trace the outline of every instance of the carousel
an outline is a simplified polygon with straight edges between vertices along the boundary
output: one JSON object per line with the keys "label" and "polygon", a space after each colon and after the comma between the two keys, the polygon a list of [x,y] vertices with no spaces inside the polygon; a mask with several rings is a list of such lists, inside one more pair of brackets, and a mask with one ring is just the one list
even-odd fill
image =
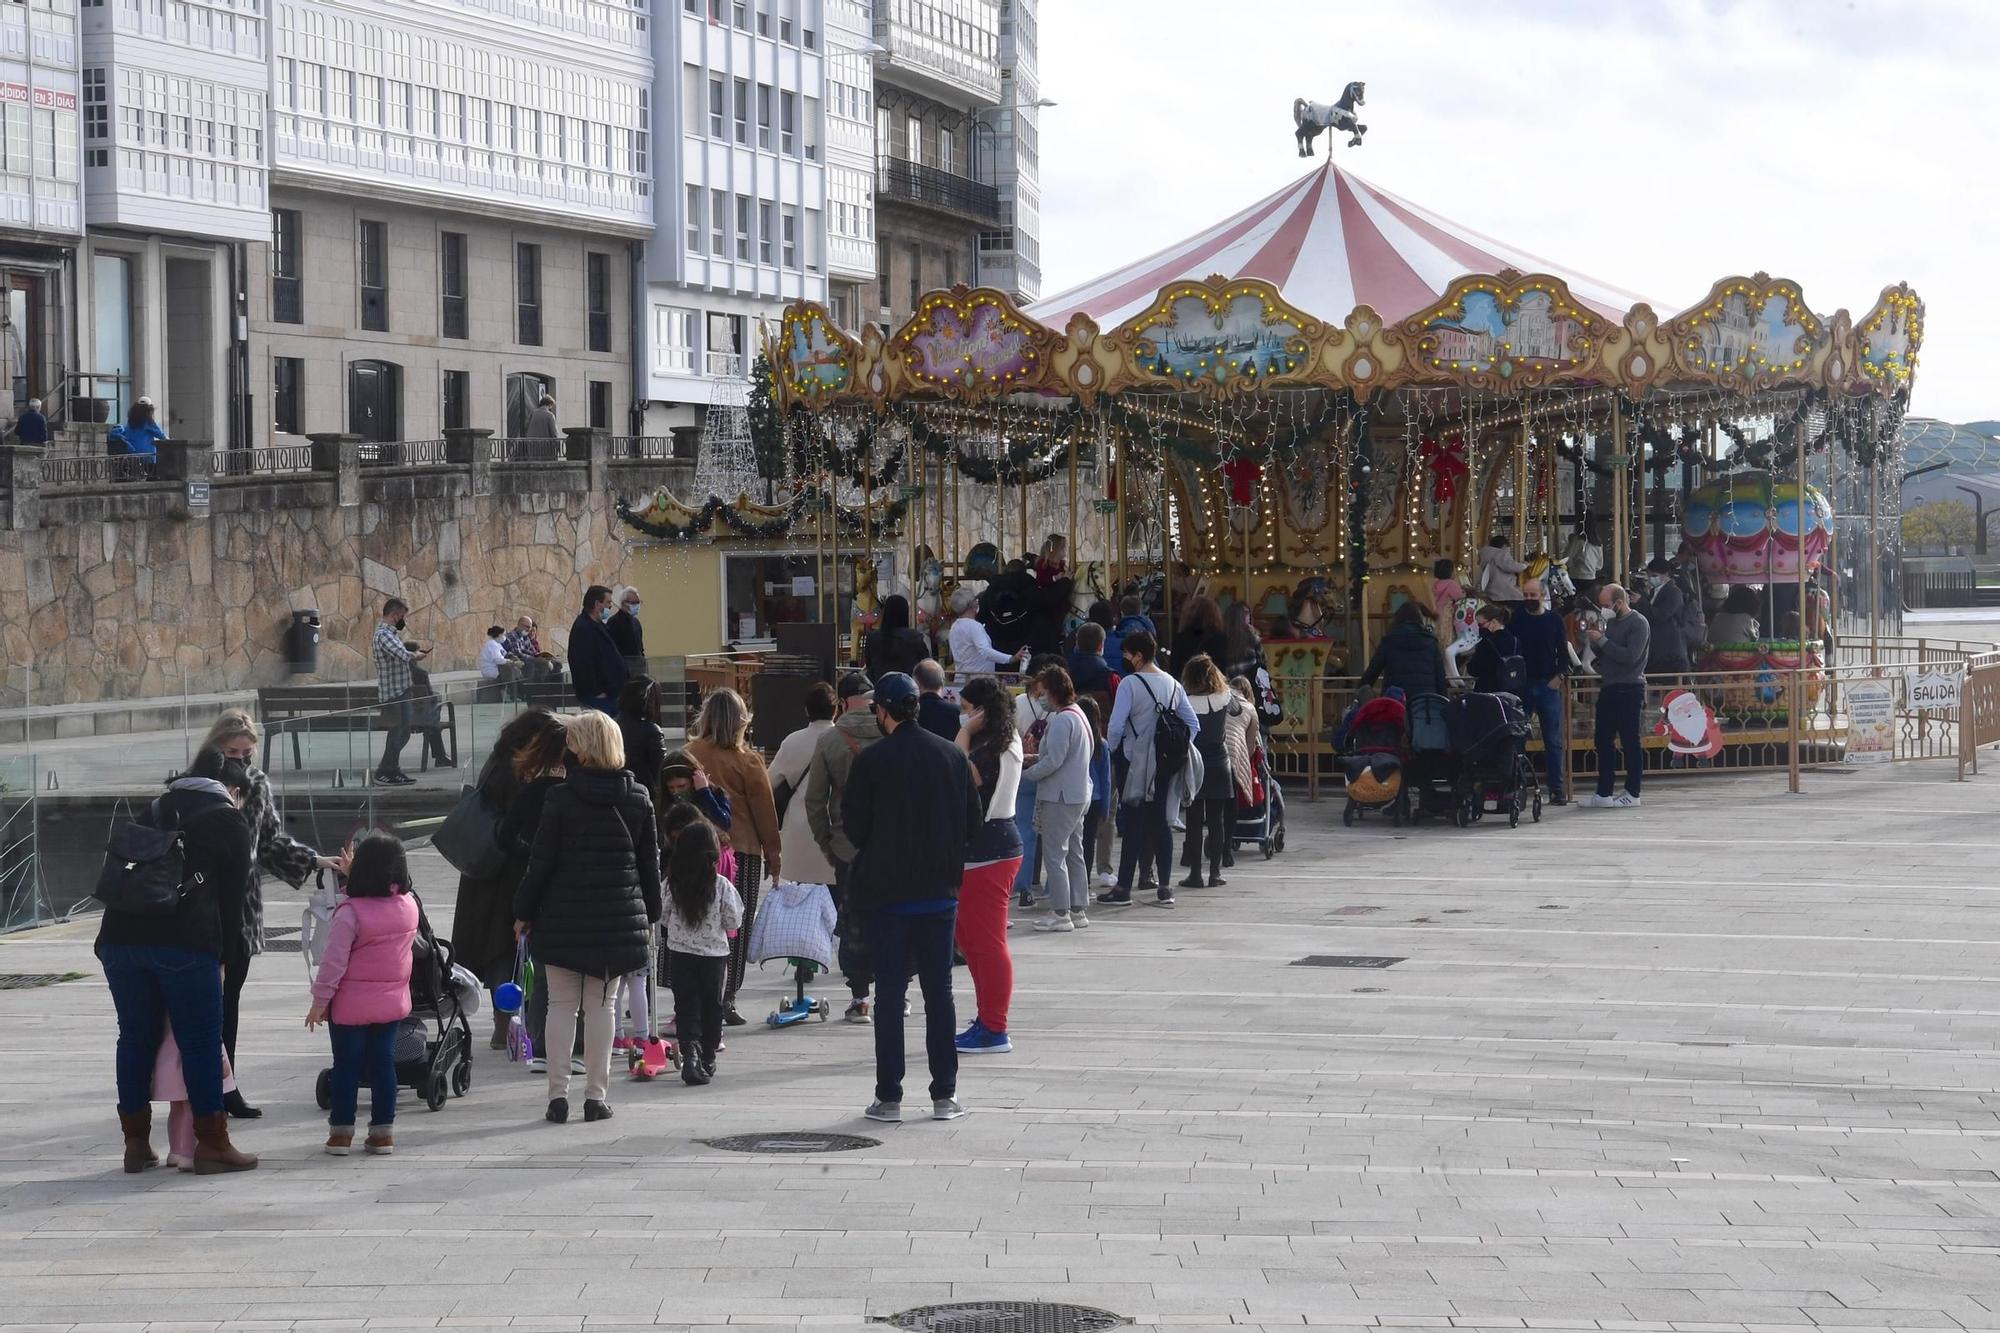
{"label": "carousel", "polygon": [[[1477,552],[1499,533],[1561,594],[1564,544],[1587,523],[1603,551],[1602,579],[1630,584],[1655,556],[1671,560],[1701,595],[1754,587],[1759,614],[1752,636],[1706,645],[1711,665],[1797,668],[1825,657],[1812,575],[1838,558],[1839,620],[1879,632],[1895,492],[1875,475],[1891,466],[1921,339],[1924,306],[1908,286],[1887,287],[1861,317],[1816,314],[1795,282],[1761,272],[1723,277],[1687,307],[1661,303],[1494,240],[1327,164],[1172,247],[1023,310],[997,289],[960,287],[927,293],[901,329],[846,331],[814,303],[791,306],[768,344],[775,412],[793,458],[797,503],[829,514],[850,543],[892,555],[878,567],[927,614],[941,615],[954,583],[991,577],[991,557],[1033,552],[1051,532],[1069,536],[1074,606],[1137,587],[1167,619],[1192,591],[1252,606],[1296,736],[1318,735],[1324,681],[1357,675],[1388,619],[1406,600],[1433,607],[1439,561],[1474,587]],[[634,525],[673,523],[724,500],[660,496]],[[1864,508],[1843,528],[1830,494]]]}

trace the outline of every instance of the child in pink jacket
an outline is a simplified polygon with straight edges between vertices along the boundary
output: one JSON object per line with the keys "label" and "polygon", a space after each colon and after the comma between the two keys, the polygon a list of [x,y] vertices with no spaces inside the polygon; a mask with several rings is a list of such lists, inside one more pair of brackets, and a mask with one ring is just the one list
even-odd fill
{"label": "child in pink jacket", "polygon": [[411,1011],[409,987],[420,910],[412,894],[404,847],[394,836],[373,835],[355,844],[344,897],[337,903],[330,922],[326,948],[312,989],[313,1003],[305,1021],[309,1029],[329,1021],[333,1059],[327,1154],[347,1155],[351,1150],[360,1081],[366,1076],[371,1089],[371,1120],[364,1149],[373,1156],[392,1153],[397,1093],[395,1046],[399,1024]]}

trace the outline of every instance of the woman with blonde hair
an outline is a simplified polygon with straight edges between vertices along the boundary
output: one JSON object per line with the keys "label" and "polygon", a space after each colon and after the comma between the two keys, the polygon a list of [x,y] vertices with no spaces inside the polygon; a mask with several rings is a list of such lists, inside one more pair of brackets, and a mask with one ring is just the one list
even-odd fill
{"label": "woman with blonde hair", "polygon": [[[568,765],[562,785],[549,792],[536,827],[530,859],[515,898],[516,932],[526,936],[543,972],[548,993],[547,1031],[558,1035],[570,1033],[581,1009],[584,1029],[585,1121],[611,1118],[607,1099],[620,978],[649,966],[651,934],[662,913],[661,869],[654,813],[649,796],[626,769],[622,736],[610,716],[591,710],[568,721],[565,741],[576,762]],[[548,1121],[567,1121],[571,1066],[559,1053],[548,1064]]]}
{"label": "woman with blonde hair", "polygon": [[781,878],[781,831],[769,774],[762,757],[748,742],[751,715],[742,697],[732,689],[718,687],[705,698],[686,751],[729,798],[733,816],[729,834],[736,861],[735,885],[743,902],[743,924],[731,946],[724,1009],[725,1023],[734,1026],[745,1023],[734,1003],[746,970],[748,944],[754,926],[759,888],[767,864],[773,882]]}
{"label": "woman with blonde hair", "polygon": [[[247,711],[231,708],[219,714],[196,751],[212,748],[245,765],[250,779],[242,810],[255,835],[250,880],[243,888],[237,918],[223,922],[223,1043],[233,1068],[237,1068],[237,1041],[241,996],[252,958],[265,948],[261,881],[270,874],[297,890],[316,869],[346,870],[346,854],[326,857],[291,835],[286,829],[267,775],[255,765],[262,731]],[[235,1087],[226,1094],[224,1106],[230,1116],[250,1120],[262,1115]]]}
{"label": "woman with blonde hair", "polygon": [[[1187,819],[1187,838],[1183,862],[1190,872],[1181,887],[1195,888],[1223,886],[1221,870],[1229,846],[1239,778],[1247,782],[1249,771],[1248,731],[1254,713],[1230,688],[1222,672],[1210,657],[1198,656],[1187,662],[1181,678],[1199,723],[1194,743],[1203,765],[1203,780]],[[1201,875],[1204,851],[1210,868],[1206,883]]]}

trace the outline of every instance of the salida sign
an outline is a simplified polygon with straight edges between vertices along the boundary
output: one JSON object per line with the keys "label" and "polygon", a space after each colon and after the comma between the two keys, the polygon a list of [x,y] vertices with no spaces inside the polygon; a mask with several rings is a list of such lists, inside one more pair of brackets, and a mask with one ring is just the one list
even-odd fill
{"label": "salida sign", "polygon": [[1911,680],[1908,689],[1908,705],[1912,711],[1940,710],[1955,711],[1960,707],[1962,679],[1960,675],[1934,672],[1917,676]]}

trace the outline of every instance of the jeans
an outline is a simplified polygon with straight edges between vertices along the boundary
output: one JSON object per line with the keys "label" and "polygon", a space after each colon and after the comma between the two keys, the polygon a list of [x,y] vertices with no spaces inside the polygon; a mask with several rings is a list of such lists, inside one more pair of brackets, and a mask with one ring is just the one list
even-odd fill
{"label": "jeans", "polygon": [[1172,835],[1168,826],[1166,793],[1162,791],[1143,802],[1123,802],[1119,811],[1123,837],[1121,844],[1117,885],[1120,890],[1130,890],[1135,882],[1135,870],[1142,876],[1146,870],[1155,870],[1157,886],[1164,888],[1170,884],[1170,864],[1172,857]]}
{"label": "jeans", "polygon": [[863,931],[861,914],[847,905],[844,883],[852,871],[848,865],[834,859],[835,883],[829,887],[836,909],[837,963],[853,999],[865,999],[869,993],[874,975]]}
{"label": "jeans", "polygon": [[[548,1027],[558,1033],[571,1029],[581,1011],[584,1035],[585,1099],[603,1102],[607,1099],[620,977],[597,977],[562,967],[548,966],[542,975],[548,991]],[[550,1051],[547,1066],[549,1100],[568,1097],[571,1080],[570,1062]]]}
{"label": "jeans", "polygon": [[1034,821],[1043,858],[1043,883],[1050,911],[1059,914],[1087,909],[1090,900],[1089,865],[1083,838],[1083,823],[1088,804],[1072,805],[1038,801],[1034,807]]}
{"label": "jeans", "polygon": [[401,772],[401,753],[413,731],[413,709],[409,695],[406,691],[394,699],[384,701],[383,708],[389,723],[382,759],[376,771],[380,774],[391,775]]}
{"label": "jeans", "polygon": [[158,946],[102,945],[99,953],[118,1019],[115,1066],[119,1111],[142,1111],[150,1106],[153,1072],[163,1034],[170,1025],[181,1054],[183,1077],[192,1111],[197,1117],[220,1113],[223,1108],[222,988],[220,962],[214,955],[186,949]]}
{"label": "jeans", "polygon": [[1561,690],[1540,682],[1528,682],[1523,687],[1523,702],[1527,710],[1537,717],[1544,750],[1544,758],[1551,799],[1559,799],[1565,794],[1564,770],[1566,758],[1567,732],[1564,723]]}
{"label": "jeans", "polygon": [[1638,684],[1609,684],[1601,688],[1597,706],[1595,740],[1599,768],[1597,794],[1601,797],[1612,796],[1617,770],[1616,756],[1611,745],[1614,739],[1624,747],[1627,772],[1625,790],[1635,798],[1640,795],[1644,758],[1640,737],[1641,716],[1646,695],[1646,686]]}
{"label": "jeans", "polygon": [[330,1096],[328,1123],[334,1129],[350,1129],[355,1125],[359,1084],[365,1076],[371,1092],[371,1128],[389,1126],[395,1119],[398,1090],[395,1051],[398,1022],[386,1022],[360,1025],[329,1023],[333,1062],[329,1078]]}
{"label": "jeans", "polygon": [[1037,783],[1024,778],[1020,780],[1016,797],[1014,821],[1022,844],[1022,858],[1014,886],[1016,893],[1027,893],[1033,881],[1038,863],[1037,856],[1038,844],[1035,821]]}
{"label": "jeans", "polygon": [[677,1038],[684,1068],[691,1059],[704,1068],[713,1065],[722,1038],[725,986],[730,964],[729,956],[695,955],[672,950],[672,978]]}
{"label": "jeans", "polygon": [[1236,802],[1233,796],[1222,798],[1201,798],[1193,803],[1188,824],[1185,864],[1189,865],[1190,879],[1200,879],[1204,851],[1210,867],[1210,878],[1218,877],[1225,853],[1229,847],[1229,833]]}
{"label": "jeans", "polygon": [[579,697],[579,702],[583,707],[602,712],[615,718],[617,714],[616,696],[612,695]]}
{"label": "jeans", "polygon": [[978,1020],[991,1032],[1006,1033],[1015,973],[1007,940],[1008,911],[1012,885],[1018,866],[1013,858],[967,868],[963,873],[955,933],[958,950],[964,955],[973,982]]}
{"label": "jeans", "polygon": [[870,913],[867,926],[875,976],[877,1003],[874,1021],[877,1101],[901,1103],[905,1065],[903,1008],[910,978],[916,976],[924,999],[924,1017],[931,1100],[937,1101],[955,1096],[958,1063],[952,983],[953,949],[956,909],[920,915],[901,915],[880,910]]}

